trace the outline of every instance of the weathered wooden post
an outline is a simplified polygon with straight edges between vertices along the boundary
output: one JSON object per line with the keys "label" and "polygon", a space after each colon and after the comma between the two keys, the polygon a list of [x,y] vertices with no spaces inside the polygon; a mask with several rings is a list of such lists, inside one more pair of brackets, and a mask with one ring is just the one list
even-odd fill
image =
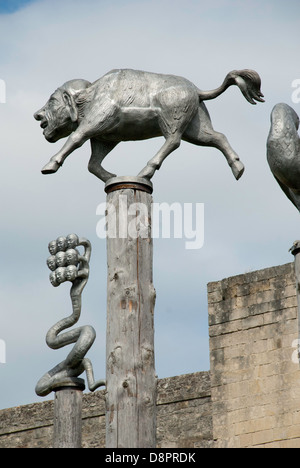
{"label": "weathered wooden post", "polygon": [[155,293],[152,276],[153,253],[151,231],[152,183],[144,179],[122,177],[112,179],[106,184],[107,200],[107,257],[108,269],[107,292],[106,395],[106,448],[156,448],[156,382],[154,355],[154,315]]}
{"label": "weathered wooden post", "polygon": [[75,385],[75,382],[73,385],[60,387],[54,390],[55,394],[54,405],[54,419],[53,442],[53,448],[82,448],[82,393],[85,387],[84,380],[82,384]]}

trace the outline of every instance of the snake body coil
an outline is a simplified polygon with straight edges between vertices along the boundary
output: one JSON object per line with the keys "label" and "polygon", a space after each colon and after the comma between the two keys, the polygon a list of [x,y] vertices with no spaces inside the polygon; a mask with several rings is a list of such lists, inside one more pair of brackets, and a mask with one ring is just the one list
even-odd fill
{"label": "snake body coil", "polygon": [[[96,332],[92,326],[87,325],[61,334],[62,331],[71,327],[77,323],[81,314],[81,298],[82,292],[88,280],[89,274],[89,263],[91,252],[91,246],[89,241],[85,238],[80,239],[74,233],[65,238],[61,237],[56,240],[49,243],[49,251],[51,255],[48,259],[47,263],[52,272],[50,275],[50,280],[53,286],[57,286],[63,282],[68,281],[72,282],[70,293],[73,313],[68,317],[61,320],[54,325],[48,332],[46,338],[47,345],[53,349],[59,349],[70,344],[76,343],[65,360],[60,363],[44,375],[39,381],[36,386],[36,393],[40,396],[46,396],[56,388],[72,384],[76,385],[82,380],[77,378],[85,371],[87,376],[88,387],[90,391],[94,391],[99,387],[105,385],[105,380],[100,380],[95,382],[93,372],[91,361],[84,357],[94,342],[96,336]],[[80,246],[84,246],[84,254],[81,256],[76,247]]]}

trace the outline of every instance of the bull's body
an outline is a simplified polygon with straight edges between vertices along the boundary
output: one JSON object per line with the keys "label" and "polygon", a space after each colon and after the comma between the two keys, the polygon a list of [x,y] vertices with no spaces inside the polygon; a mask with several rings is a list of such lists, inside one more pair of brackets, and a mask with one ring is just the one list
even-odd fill
{"label": "bull's body", "polygon": [[[199,106],[199,97],[197,88],[190,82],[183,78],[170,75],[162,75],[132,70],[122,70],[111,72],[95,82],[88,91],[92,98],[86,108],[89,113],[93,114],[97,113],[98,117],[95,122],[95,128],[101,139],[118,142],[123,141],[141,140],[165,135],[169,133],[175,133],[179,126],[186,127],[190,121],[191,117],[196,114]],[[103,112],[99,122],[99,109]]]}
{"label": "bull's body", "polygon": [[236,178],[240,177],[244,168],[237,155],[230,146],[225,136],[213,130],[207,109],[202,101],[216,97],[232,84],[238,84],[248,101],[254,104],[254,99],[261,101],[260,80],[255,72],[247,70],[229,73],[220,88],[213,91],[203,92],[185,78],[126,69],[127,70],[113,70],[92,84],[82,80],[74,80],[65,84],[52,95],[46,106],[35,114],[35,118],[40,121],[47,141],[53,142],[65,136],[70,136],[63,148],[49,162],[42,171],[44,174],[56,172],[69,154],[89,139],[91,140],[92,154],[89,164],[89,171],[105,181],[114,176],[100,166],[104,158],[120,141],[142,140],[160,136],[165,136],[165,144],[138,175],[150,179],[166,157],[179,146],[182,139],[201,146],[215,146],[223,152]]}

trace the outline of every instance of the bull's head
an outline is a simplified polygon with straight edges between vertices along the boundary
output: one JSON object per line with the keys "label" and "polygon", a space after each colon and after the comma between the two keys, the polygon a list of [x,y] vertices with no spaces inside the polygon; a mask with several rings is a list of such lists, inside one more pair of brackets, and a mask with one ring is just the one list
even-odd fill
{"label": "bull's head", "polygon": [[85,80],[71,80],[55,91],[50,97],[47,103],[38,111],[34,114],[34,118],[39,121],[41,121],[41,127],[46,140],[52,143],[57,141],[62,138],[69,136],[78,126],[78,109],[75,100],[75,96],[77,95],[83,90],[89,87],[91,83]]}

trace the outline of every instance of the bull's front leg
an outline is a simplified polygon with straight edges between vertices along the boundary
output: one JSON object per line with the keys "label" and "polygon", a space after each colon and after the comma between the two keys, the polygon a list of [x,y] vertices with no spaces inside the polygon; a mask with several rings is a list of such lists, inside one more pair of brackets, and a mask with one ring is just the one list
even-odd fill
{"label": "bull's front leg", "polygon": [[104,169],[101,164],[103,160],[107,155],[119,142],[105,142],[101,141],[91,138],[91,142],[92,154],[88,166],[88,170],[102,181],[107,182],[111,178],[117,176],[109,172]]}
{"label": "bull's front leg", "polygon": [[41,172],[44,174],[52,174],[56,172],[63,164],[66,158],[76,149],[80,147],[88,140],[87,136],[82,134],[79,130],[75,130],[69,137],[65,144],[59,152],[53,156],[47,164],[43,168]]}

